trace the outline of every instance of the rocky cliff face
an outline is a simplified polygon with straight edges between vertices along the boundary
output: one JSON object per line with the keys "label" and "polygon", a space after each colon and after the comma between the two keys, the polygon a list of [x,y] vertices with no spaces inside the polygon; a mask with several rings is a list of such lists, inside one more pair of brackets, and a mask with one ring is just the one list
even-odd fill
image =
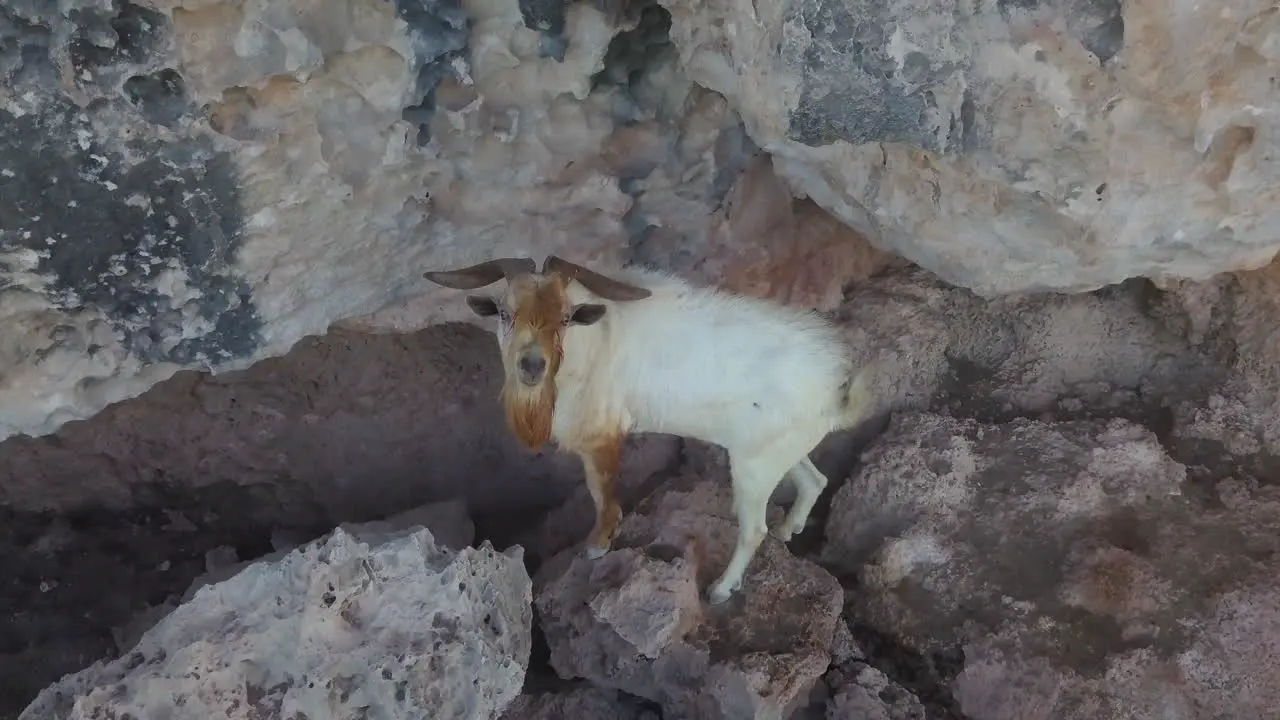
{"label": "rocky cliff face", "polygon": [[[981,293],[1089,289],[1135,276],[1204,279],[1215,272],[1262,266],[1280,246],[1276,172],[1272,157],[1276,15],[1267,3],[1245,0],[1175,9],[1158,2],[932,3],[713,2],[617,3],[394,1],[74,2],[57,5],[7,0],[0,18],[0,218],[0,436],[46,433],[140,392],[183,367],[226,372],[276,354],[341,320],[377,329],[414,330],[464,315],[451,293],[422,283],[421,271],[499,254],[557,253],[600,264],[649,261],[767,292],[770,267],[803,274],[816,263],[841,264],[845,283],[881,248]],[[794,299],[830,307],[841,284],[805,287]]]}
{"label": "rocky cliff face", "polygon": [[[1276,703],[1276,551],[1280,402],[1280,209],[1274,152],[1280,12],[1255,0],[1192,4],[1059,0],[982,3],[677,0],[571,3],[542,0],[0,1],[0,569],[0,714],[174,713],[174,692],[199,716],[215,711],[386,714],[449,706],[476,717],[1011,719],[1042,715],[1070,720],[1268,718]],[[648,262],[694,279],[828,313],[875,375],[876,417],[813,453],[832,484],[810,530],[787,546],[766,539],[737,604],[714,611],[695,592],[718,571],[733,539],[725,468],[712,449],[665,436],[629,442],[621,484],[627,517],[615,551],[594,563],[574,555],[592,507],[573,459],[521,451],[501,426],[492,338],[472,326],[458,295],[421,281],[421,271],[507,254],[540,257],[552,252],[601,267]],[[451,515],[448,552],[410,532],[363,542],[334,525],[377,518],[433,525]],[[221,696],[201,696],[179,674],[194,636]],[[405,681],[461,653],[467,676]],[[343,616],[305,576],[331,578],[351,602]],[[332,662],[349,680],[337,689],[300,683]],[[401,511],[447,498],[431,515]],[[303,635],[319,644],[280,649]]]}

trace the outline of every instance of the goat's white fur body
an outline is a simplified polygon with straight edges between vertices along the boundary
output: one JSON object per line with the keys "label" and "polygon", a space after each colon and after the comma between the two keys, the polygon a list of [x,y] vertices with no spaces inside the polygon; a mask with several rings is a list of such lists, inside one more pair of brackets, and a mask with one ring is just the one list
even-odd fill
{"label": "goat's white fur body", "polygon": [[732,559],[709,593],[711,602],[723,602],[741,583],[747,565],[763,539],[768,498],[784,476],[796,484],[796,502],[774,534],[784,542],[804,528],[811,509],[828,481],[807,458],[808,453],[833,430],[851,426],[859,420],[865,406],[865,374],[854,371],[850,351],[837,329],[814,313],[690,284],[667,274],[634,268],[612,274],[615,279],[652,290],[651,297],[635,302],[611,302],[600,299],[575,282],[567,288],[570,303],[599,303],[608,306],[602,320],[591,326],[568,326],[563,338],[563,359],[556,379],[558,394],[552,429],[554,440],[568,447],[602,432],[659,432],[694,438],[724,447],[729,453],[739,537]]}

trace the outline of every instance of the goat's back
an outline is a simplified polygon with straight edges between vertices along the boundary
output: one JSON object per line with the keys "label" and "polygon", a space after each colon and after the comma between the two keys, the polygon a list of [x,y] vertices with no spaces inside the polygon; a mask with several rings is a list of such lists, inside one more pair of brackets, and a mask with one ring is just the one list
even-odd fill
{"label": "goat's back", "polygon": [[816,314],[763,301],[690,285],[668,275],[631,269],[619,278],[651,289],[654,295],[642,301],[610,304],[607,327],[574,329],[585,336],[595,329],[613,342],[613,353],[594,366],[601,381],[611,384],[609,394],[624,404],[634,431],[662,432],[697,438],[732,448],[756,445],[801,425],[815,427],[819,438],[838,423],[842,400],[839,389],[847,374],[848,352],[838,331]]}

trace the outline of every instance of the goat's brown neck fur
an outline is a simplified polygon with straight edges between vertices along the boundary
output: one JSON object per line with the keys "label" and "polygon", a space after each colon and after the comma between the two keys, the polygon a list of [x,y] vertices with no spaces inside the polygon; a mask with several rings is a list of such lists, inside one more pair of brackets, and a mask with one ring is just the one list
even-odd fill
{"label": "goat's brown neck fur", "polygon": [[503,388],[502,397],[507,423],[510,429],[523,444],[531,450],[537,450],[547,443],[551,438],[557,391],[554,377],[548,377],[538,388],[527,388],[519,385],[518,381],[508,381]]}
{"label": "goat's brown neck fur", "polygon": [[[532,331],[548,363],[544,379],[540,385],[531,388],[523,385],[512,370],[508,369],[502,392],[502,400],[508,426],[521,442],[531,450],[539,449],[551,439],[557,396],[556,378],[563,356],[563,321],[568,308],[563,281],[555,278],[521,290],[515,303],[513,323],[517,331]],[[514,360],[508,358],[509,368]]]}

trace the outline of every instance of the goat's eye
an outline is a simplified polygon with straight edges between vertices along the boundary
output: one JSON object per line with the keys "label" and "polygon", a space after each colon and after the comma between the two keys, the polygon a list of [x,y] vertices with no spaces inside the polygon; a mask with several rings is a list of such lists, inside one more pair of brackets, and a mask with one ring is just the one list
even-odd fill
{"label": "goat's eye", "polygon": [[511,313],[506,309],[504,308],[499,310],[499,316],[500,320],[504,323],[509,323],[511,319]]}

